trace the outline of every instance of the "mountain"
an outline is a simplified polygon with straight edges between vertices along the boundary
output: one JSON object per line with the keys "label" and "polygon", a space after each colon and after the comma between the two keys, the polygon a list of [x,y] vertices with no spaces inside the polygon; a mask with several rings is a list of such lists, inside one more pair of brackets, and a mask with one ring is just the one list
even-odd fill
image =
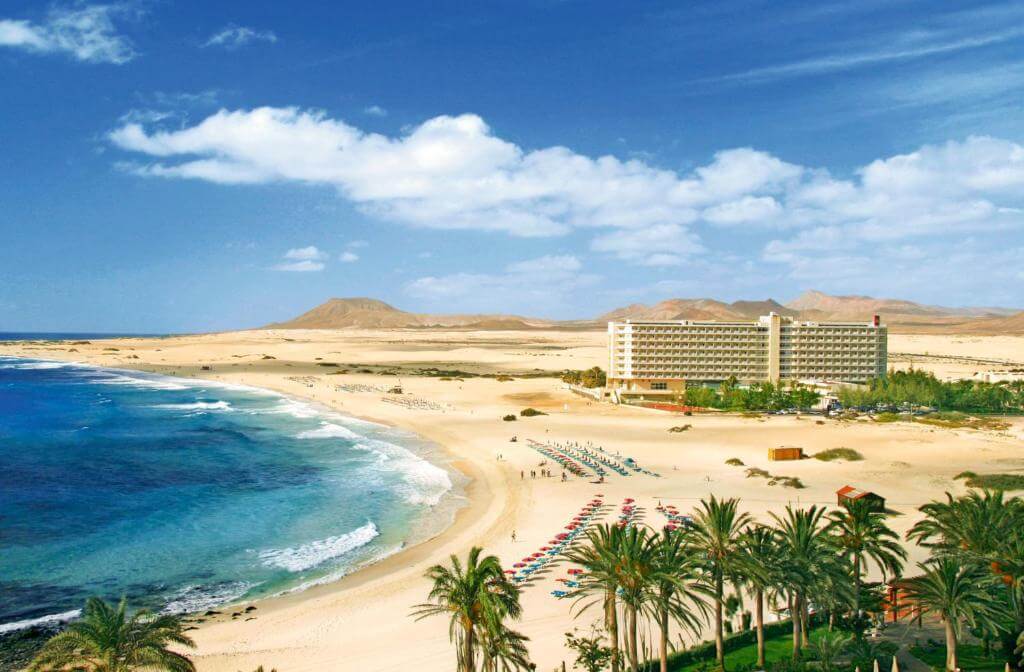
{"label": "mountain", "polygon": [[609,320],[684,320],[750,321],[772,312],[800,319],[817,320],[844,320],[866,322],[877,313],[893,333],[994,334],[1024,334],[1024,313],[1004,308],[952,308],[915,303],[910,301],[859,296],[834,296],[811,290],[784,305],[772,299],[758,300],[741,300],[728,303],[712,299],[668,299],[652,305],[636,303],[616,309],[590,320],[555,321],[503,314],[428,314],[407,312],[373,298],[334,298],[290,320],[269,325],[265,328],[296,329],[452,328],[483,330],[571,329],[586,330],[603,329]]}
{"label": "mountain", "polygon": [[501,330],[510,330],[540,328],[553,326],[551,322],[510,315],[470,314],[437,315],[412,313],[398,309],[380,300],[360,297],[356,298],[333,298],[290,320],[267,325],[267,329],[323,329],[449,327]]}
{"label": "mountain", "polygon": [[878,298],[857,295],[839,296],[829,295],[819,291],[811,290],[785,305],[807,319],[860,320],[868,319],[875,314],[881,315],[888,321],[918,321],[922,318],[978,317],[1005,316],[1013,314],[1013,310],[998,308],[956,308],[921,304],[905,300]]}
{"label": "mountain", "polygon": [[712,299],[669,299],[650,306],[643,304],[634,304],[608,312],[596,318],[597,322],[628,319],[635,320],[709,320],[730,321],[755,319],[772,311],[785,315],[795,316],[796,312],[771,299],[760,301],[741,300],[729,304]]}

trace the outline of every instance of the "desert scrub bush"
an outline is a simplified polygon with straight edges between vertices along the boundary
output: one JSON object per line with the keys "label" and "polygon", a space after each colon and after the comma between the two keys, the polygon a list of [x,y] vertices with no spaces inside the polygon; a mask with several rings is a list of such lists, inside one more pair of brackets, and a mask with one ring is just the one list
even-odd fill
{"label": "desert scrub bush", "polygon": [[862,454],[853,449],[843,447],[839,447],[817,452],[813,456],[814,458],[823,461],[833,461],[837,460],[850,461],[860,461],[864,459]]}
{"label": "desert scrub bush", "polygon": [[778,477],[779,482],[785,487],[796,489],[805,489],[806,487],[802,482],[800,478],[796,477],[784,477]]}
{"label": "desert scrub bush", "polygon": [[875,422],[884,423],[888,423],[897,422],[903,419],[900,415],[890,412],[877,413],[873,418]]}
{"label": "desert scrub bush", "polygon": [[525,417],[533,417],[537,416],[548,415],[547,414],[531,407],[529,407],[520,411],[520,416]]}
{"label": "desert scrub bush", "polygon": [[757,477],[762,478],[772,478],[771,474],[767,471],[760,468],[753,467],[746,469],[745,473],[747,478]]}
{"label": "desert scrub bush", "polygon": [[995,490],[1024,490],[1024,475],[1020,474],[977,474],[967,478],[965,483],[968,487]]}
{"label": "desert scrub bush", "polygon": [[684,432],[689,430],[693,426],[690,424],[686,424],[679,426],[674,426],[668,429],[668,433],[679,433]]}
{"label": "desert scrub bush", "polygon": [[738,458],[733,457],[726,460],[725,463],[730,466],[744,466],[744,463]]}
{"label": "desert scrub bush", "polygon": [[517,417],[513,414],[509,414],[502,417],[503,421],[516,421]]}
{"label": "desert scrub bush", "polygon": [[514,380],[514,378],[510,376],[502,374],[503,375],[497,375],[495,378],[496,381],[501,382],[509,382]]}
{"label": "desert scrub bush", "polygon": [[977,474],[970,470],[961,472],[954,477],[954,480],[958,480],[976,478]]}

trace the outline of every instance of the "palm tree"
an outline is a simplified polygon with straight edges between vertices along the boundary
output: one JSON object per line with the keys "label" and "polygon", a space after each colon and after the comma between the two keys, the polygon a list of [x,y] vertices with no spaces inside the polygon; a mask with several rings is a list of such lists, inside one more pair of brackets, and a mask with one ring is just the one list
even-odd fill
{"label": "palm tree", "polygon": [[836,571],[835,556],[829,543],[829,527],[824,521],[825,509],[814,505],[808,509],[797,509],[787,506],[783,517],[772,514],[777,524],[776,539],[785,566],[783,579],[789,586],[791,614],[793,621],[793,659],[799,659],[801,646],[809,642],[808,594],[824,574]]}
{"label": "palm tree", "polygon": [[853,610],[855,615],[860,616],[860,598],[863,568],[868,560],[874,561],[885,577],[886,571],[897,576],[902,568],[902,562],[907,556],[906,552],[898,542],[899,536],[885,524],[886,514],[877,510],[868,500],[846,500],[842,508],[830,514],[837,544],[843,554],[852,562],[854,579],[853,598]]}
{"label": "palm tree", "polygon": [[589,529],[586,535],[587,542],[565,553],[567,560],[581,566],[586,570],[576,590],[577,601],[590,599],[580,608],[581,612],[598,602],[602,604],[606,629],[608,633],[611,652],[611,672],[620,672],[620,658],[618,628],[617,603],[616,593],[619,587],[621,562],[620,557],[624,530],[616,525],[602,524]]}
{"label": "palm tree", "polygon": [[844,652],[851,643],[852,637],[848,634],[837,631],[824,632],[814,643],[813,646],[814,653],[820,664],[820,668],[825,672],[832,672],[835,660]]}
{"label": "palm tree", "polygon": [[655,570],[654,556],[658,538],[650,534],[648,528],[636,525],[627,528],[622,532],[618,549],[618,564],[616,570],[619,595],[624,607],[626,622],[625,641],[630,670],[635,672],[639,669],[638,648],[638,616],[646,603]]}
{"label": "palm tree", "polygon": [[430,568],[425,575],[434,582],[427,602],[414,607],[413,614],[417,620],[436,615],[449,615],[449,637],[458,646],[458,672],[475,672],[475,652],[482,648],[488,663],[494,660],[494,653],[506,646],[512,646],[512,640],[522,637],[511,631],[505,631],[503,624],[506,618],[516,619],[520,617],[519,589],[506,578],[499,561],[495,556],[480,557],[483,549],[473,546],[468,555],[465,568],[454,554],[450,556],[450,566],[436,565]]}
{"label": "palm tree", "polygon": [[746,557],[748,570],[745,583],[755,599],[755,625],[757,637],[757,669],[765,669],[764,606],[765,594],[779,584],[778,550],[774,532],[770,527],[755,524],[744,531],[741,541],[742,551]]}
{"label": "palm tree", "polygon": [[490,613],[486,619],[484,626],[481,630],[479,643],[482,653],[482,672],[510,672],[514,670],[530,669],[531,665],[526,644],[529,638],[508,628],[501,620],[496,613]]}
{"label": "palm tree", "polygon": [[738,499],[717,500],[713,495],[709,500],[702,500],[693,517],[693,527],[688,533],[690,548],[702,557],[704,565],[704,578],[712,592],[715,604],[715,624],[716,660],[720,668],[724,670],[723,598],[725,576],[737,574],[745,564],[740,541],[741,531],[754,520],[748,514],[738,512]]}
{"label": "palm tree", "polygon": [[707,591],[698,581],[700,570],[699,559],[686,544],[683,533],[665,529],[655,547],[653,560],[654,568],[647,602],[659,627],[659,656],[661,672],[668,672],[668,646],[670,621],[674,620],[683,628],[697,634],[707,615],[707,606],[704,600]]}
{"label": "palm tree", "polygon": [[907,534],[907,539],[915,541],[924,546],[944,552],[954,552],[971,554],[977,558],[989,558],[1000,551],[1008,540],[1019,537],[1021,533],[1019,523],[1023,516],[1024,502],[1017,498],[1006,500],[1002,491],[985,490],[982,494],[975,491],[957,499],[947,492],[945,502],[931,502],[919,508],[926,517],[915,524]]}
{"label": "palm tree", "polygon": [[1001,619],[1004,615],[1004,605],[993,593],[995,582],[992,575],[977,564],[961,562],[948,556],[940,556],[919,565],[924,574],[907,581],[907,596],[923,610],[936,612],[945,622],[946,653],[946,669],[952,671],[958,669],[957,650],[957,641],[962,623],[981,628],[998,628]]}
{"label": "palm tree", "polygon": [[180,619],[170,615],[154,615],[143,609],[130,616],[127,613],[126,600],[122,599],[116,607],[96,597],[87,599],[81,620],[73,622],[62,632],[51,638],[41,649],[28,668],[32,672],[49,672],[71,668],[85,672],[126,672],[143,668],[171,672],[195,672],[195,666],[187,657],[168,648],[172,644],[193,648],[195,643],[185,635]]}

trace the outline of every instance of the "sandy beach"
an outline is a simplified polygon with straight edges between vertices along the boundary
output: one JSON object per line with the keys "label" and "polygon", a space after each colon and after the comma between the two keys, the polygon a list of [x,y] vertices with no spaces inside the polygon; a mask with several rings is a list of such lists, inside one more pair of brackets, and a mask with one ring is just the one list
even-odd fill
{"label": "sandy beach", "polygon": [[[232,608],[198,625],[194,658],[200,670],[231,671],[263,667],[281,670],[445,670],[453,667],[454,655],[443,620],[413,621],[409,608],[426,598],[425,568],[478,544],[508,566],[545,545],[589,499],[600,492],[612,517],[625,497],[637,499],[643,520],[658,528],[666,520],[654,509],[659,501],[685,512],[708,493],[742,498],[743,507],[763,521],[789,503],[835,505],[835,490],[848,483],[886,496],[894,528],[902,534],[917,520],[916,508],[946,491],[961,493],[965,488],[952,478],[961,471],[1018,472],[1024,469],[1024,421],[1015,418],[1007,431],[950,430],[905,423],[842,422],[809,416],[742,417],[735,415],[682,415],[602,404],[570,393],[552,372],[605,365],[605,334],[585,331],[346,330],[332,331],[271,330],[151,339],[123,339],[71,344],[0,344],[0,354],[75,361],[258,386],[321,404],[347,414],[407,429],[443,447],[471,481],[454,524],[442,533],[337,582],[257,603],[251,619],[231,618]],[[889,344],[891,366],[926,368],[945,378],[1024,365],[1024,338],[892,335]],[[524,589],[522,631],[531,639],[530,652],[539,669],[551,669],[567,658],[562,635],[575,624],[586,629],[597,616],[587,611],[574,621],[570,603],[550,596],[566,570],[559,567]],[[528,442],[591,442],[661,475],[611,476],[600,486],[579,478],[553,478],[530,478],[543,458]],[[768,447],[800,446],[808,453],[841,446],[858,450],[865,460],[856,462],[767,462]],[[798,477],[807,487],[797,490],[746,477],[744,468],[725,464],[730,457],[779,475]],[[506,423],[501,417],[530,406],[547,414]],[[400,397],[384,391],[398,383],[404,391]],[[910,548],[912,560],[923,559],[920,549]],[[688,431],[668,432],[671,427],[689,424]],[[440,369],[444,374],[425,375],[425,369]]]}

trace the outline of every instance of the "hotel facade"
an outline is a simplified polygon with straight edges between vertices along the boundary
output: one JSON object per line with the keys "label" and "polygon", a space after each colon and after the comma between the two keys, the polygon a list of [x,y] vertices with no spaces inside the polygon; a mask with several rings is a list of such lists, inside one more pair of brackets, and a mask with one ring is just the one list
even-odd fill
{"label": "hotel facade", "polygon": [[887,368],[887,330],[876,315],[871,322],[823,322],[799,321],[773,313],[750,322],[683,321],[616,321],[608,323],[609,355],[607,388],[621,392],[670,393],[683,391],[687,385],[717,383],[733,377],[742,383],[793,381],[812,381],[861,384],[871,378],[884,376]]}

